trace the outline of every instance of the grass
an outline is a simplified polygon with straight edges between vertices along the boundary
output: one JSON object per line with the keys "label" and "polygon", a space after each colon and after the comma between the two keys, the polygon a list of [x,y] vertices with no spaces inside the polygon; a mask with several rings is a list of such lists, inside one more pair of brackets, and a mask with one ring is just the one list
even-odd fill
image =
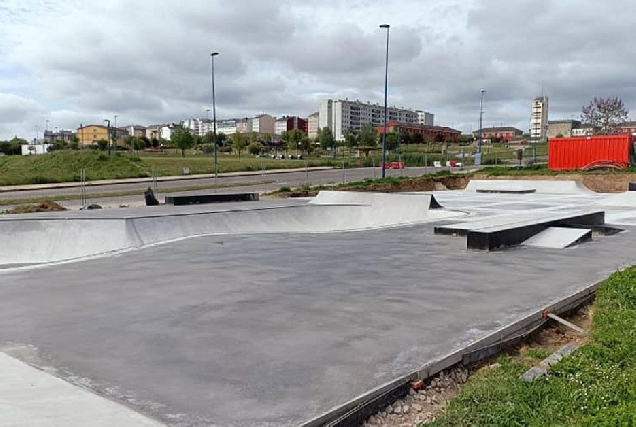
{"label": "grass", "polygon": [[502,355],[498,360],[501,368],[483,370],[475,374],[459,395],[450,405],[446,413],[431,425],[436,426],[470,426],[474,425],[505,426],[541,426],[546,425],[607,426],[636,425],[636,267],[612,275],[599,289],[593,309],[594,315],[588,343],[553,367],[546,376],[531,383],[522,382],[517,377],[546,355],[544,351],[528,352],[524,358]]}
{"label": "grass", "polygon": [[[201,155],[189,155],[185,158],[173,150],[160,153],[141,153],[133,155],[129,153],[120,153],[110,156],[106,153],[89,150],[73,151],[64,150],[38,156],[0,156],[0,185],[15,185],[80,181],[80,169],[85,169],[88,181],[109,179],[132,178],[158,176],[181,176],[186,166],[191,174],[209,174],[214,172],[213,157]],[[305,160],[275,160],[268,158],[256,158],[244,153],[239,160],[238,156],[221,152],[218,157],[219,173],[253,171],[321,166],[341,168],[380,166],[381,154],[379,149],[372,152],[369,156],[355,157],[347,150],[343,150],[337,160],[330,157],[312,157]],[[468,165],[474,161],[470,158],[459,158],[462,148],[468,157],[475,147],[462,147],[458,145],[451,145],[445,154],[441,153],[442,144],[402,146],[403,152],[401,158],[394,152],[387,152],[387,162],[402,160],[407,167],[430,166],[436,161],[456,160]],[[514,149],[499,145],[484,146],[483,163],[505,162],[509,163],[514,161]]]}

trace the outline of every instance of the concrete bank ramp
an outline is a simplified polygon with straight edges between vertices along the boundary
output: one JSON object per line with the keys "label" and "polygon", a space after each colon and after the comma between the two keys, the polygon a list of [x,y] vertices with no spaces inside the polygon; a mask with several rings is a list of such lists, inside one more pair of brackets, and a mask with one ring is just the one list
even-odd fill
{"label": "concrete bank ramp", "polygon": [[471,180],[464,191],[471,192],[495,192],[499,191],[504,192],[528,192],[552,194],[590,194],[594,192],[586,187],[580,182],[575,180]]}
{"label": "concrete bank ramp", "polygon": [[433,196],[429,194],[414,195],[394,194],[325,192],[320,194],[313,200],[305,204],[243,209],[232,209],[224,210],[219,206],[205,210],[190,211],[167,206],[158,213],[146,214],[143,209],[122,211],[122,217],[115,217],[112,212],[82,212],[72,216],[4,218],[0,221],[0,235],[8,244],[0,245],[0,265],[44,263],[63,261],[141,247],[190,237],[206,235],[234,235],[262,233],[321,233],[340,232],[411,225],[459,217],[461,213],[429,209]]}
{"label": "concrete bank ramp", "polygon": [[588,229],[582,229],[559,227],[551,227],[539,233],[523,242],[523,246],[542,248],[564,249],[591,239],[592,237],[592,230]]}

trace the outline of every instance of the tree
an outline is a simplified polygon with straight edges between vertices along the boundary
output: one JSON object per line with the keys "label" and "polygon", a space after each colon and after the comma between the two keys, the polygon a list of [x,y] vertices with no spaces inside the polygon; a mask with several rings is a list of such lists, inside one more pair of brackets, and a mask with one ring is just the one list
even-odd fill
{"label": "tree", "polygon": [[400,137],[398,133],[396,132],[388,132],[386,136],[386,149],[389,151],[393,151],[397,149],[399,147],[400,143],[399,139]]}
{"label": "tree", "polygon": [[106,151],[108,148],[108,141],[104,139],[101,139],[97,141],[98,149],[101,151]]}
{"label": "tree", "polygon": [[376,128],[372,124],[368,123],[369,124],[364,124],[361,128],[360,133],[358,137],[358,141],[359,145],[372,148],[377,147],[378,143],[378,134]]}
{"label": "tree", "polygon": [[595,98],[586,106],[583,105],[581,119],[583,124],[589,126],[593,129],[595,134],[610,134],[617,133],[620,125],[628,119],[629,113],[622,101],[619,97],[609,98]]}
{"label": "tree", "polygon": [[293,148],[295,146],[297,153],[299,149],[305,135],[302,131],[298,129],[295,129],[288,133],[289,139],[288,145],[289,143]]}
{"label": "tree", "polygon": [[261,153],[262,149],[261,146],[256,143],[253,143],[249,145],[248,149],[250,154],[257,156]]}
{"label": "tree", "polygon": [[344,134],[345,145],[347,146],[349,150],[352,150],[358,143],[357,137],[353,130],[351,128],[347,128]]}
{"label": "tree", "polygon": [[280,136],[280,138],[281,142],[286,143],[284,144],[288,147],[286,148],[289,149],[290,143],[290,133],[286,131],[283,131]]}
{"label": "tree", "polygon": [[182,157],[185,157],[185,151],[193,147],[195,142],[195,139],[190,130],[183,127],[179,125],[174,131],[171,136],[171,143],[177,148],[181,150]]}
{"label": "tree", "polygon": [[334,148],[336,142],[331,129],[327,127],[318,130],[317,135],[317,139],[320,144],[321,148],[325,150]]}
{"label": "tree", "polygon": [[247,145],[245,136],[241,133],[237,132],[232,135],[232,148],[237,151],[239,160],[240,162],[240,158],[242,150],[246,148]]}
{"label": "tree", "polygon": [[300,141],[302,151],[308,155],[311,154],[312,150],[313,150],[313,146],[310,139],[307,135],[303,133],[303,136],[301,142]]}

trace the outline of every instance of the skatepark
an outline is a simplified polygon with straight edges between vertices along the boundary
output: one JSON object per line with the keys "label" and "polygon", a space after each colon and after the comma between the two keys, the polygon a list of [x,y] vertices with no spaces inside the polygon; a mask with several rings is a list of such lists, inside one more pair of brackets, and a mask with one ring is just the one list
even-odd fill
{"label": "skatepark", "polygon": [[468,363],[493,354],[503,345],[541,325],[544,309],[559,315],[590,297],[598,283],[617,270],[636,264],[634,228],[636,224],[636,193],[596,194],[575,181],[501,181],[471,181],[465,190],[422,193],[360,193],[327,191],[311,198],[184,206],[168,206],[7,216],[0,218],[0,281],[4,284],[0,301],[0,371],[23,372],[12,379],[13,388],[0,388],[0,425],[33,425],[35,421],[62,419],[57,425],[81,425],[88,416],[114,420],[120,425],[208,425],[239,426],[354,425],[369,404],[416,379],[424,379],[458,363]]}

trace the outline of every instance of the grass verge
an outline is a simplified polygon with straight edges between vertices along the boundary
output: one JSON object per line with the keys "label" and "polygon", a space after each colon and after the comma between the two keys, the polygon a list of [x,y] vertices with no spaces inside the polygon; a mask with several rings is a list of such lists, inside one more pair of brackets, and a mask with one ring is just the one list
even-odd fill
{"label": "grass verge", "polygon": [[[239,187],[246,186],[268,184],[276,181],[259,181],[257,182],[238,182],[226,184],[219,184],[197,185],[160,188],[159,191],[162,194],[213,189]],[[88,193],[86,197],[89,199],[107,198],[111,198],[138,195],[143,196],[144,189],[133,190],[114,192],[106,192]],[[19,198],[0,200],[0,206],[6,206],[46,202],[52,198],[51,196],[41,196],[43,197]],[[53,199],[58,202],[63,201],[78,200],[82,197],[78,194],[72,194],[70,195],[64,195],[54,196]]]}
{"label": "grass verge", "polygon": [[436,426],[479,425],[501,426],[570,425],[584,426],[611,425],[636,425],[636,267],[612,275],[599,289],[593,308],[594,315],[588,342],[576,352],[553,367],[545,377],[530,383],[520,381],[519,376],[546,355],[543,351],[529,352],[522,357],[502,356],[496,361],[502,366],[498,369],[484,369],[476,373],[455,400],[451,402],[445,414],[430,425]]}

